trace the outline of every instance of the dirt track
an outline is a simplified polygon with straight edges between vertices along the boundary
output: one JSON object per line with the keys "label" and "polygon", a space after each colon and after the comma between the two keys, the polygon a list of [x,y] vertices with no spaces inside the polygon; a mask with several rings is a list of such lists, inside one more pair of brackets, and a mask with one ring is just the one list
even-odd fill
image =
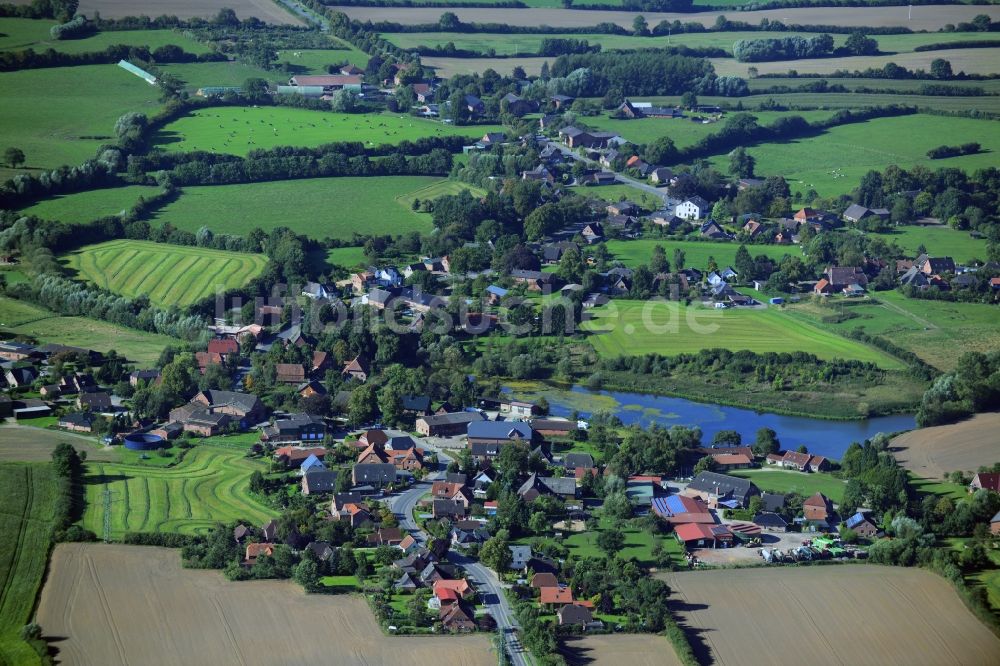
{"label": "dirt track", "polygon": [[[732,19],[757,24],[764,18],[783,21],[789,24],[862,26],[905,26],[915,30],[938,30],[946,24],[970,21],[976,14],[986,14],[994,21],[1000,20],[1000,6],[930,5],[913,7],[911,20],[907,21],[907,7],[832,7],[798,8],[742,12],[734,11],[717,11],[694,13],[642,13],[651,27],[663,20],[700,23],[712,26],[721,13]],[[590,27],[605,22],[612,22],[631,29],[636,12],[551,9],[432,8],[408,7],[379,8],[375,7],[335,7],[353,19],[364,21],[389,21],[405,24],[437,23],[443,11],[452,11],[464,22],[499,23],[520,26]],[[85,2],[111,2],[114,0],[85,0]]]}
{"label": "dirt track", "polygon": [[307,595],[294,583],[273,581],[227,582],[218,571],[182,570],[178,551],[147,547],[94,544],[60,544],[55,550],[37,614],[46,636],[65,637],[54,644],[60,651],[58,659],[64,664],[101,666],[171,664],[199,664],[252,666],[278,664],[315,664],[416,666],[446,663],[450,666],[489,666],[496,662],[487,637],[384,637],[365,602],[357,596]]}
{"label": "dirt track", "polygon": [[817,567],[722,570],[669,574],[665,579],[686,606],[681,613],[703,647],[709,648],[717,664],[739,666],[746,664],[788,665],[865,664],[920,666],[994,666],[1000,654],[1000,640],[966,609],[952,587],[942,578],[924,570],[862,565]]}
{"label": "dirt track", "polygon": [[265,22],[275,24],[303,24],[298,18],[270,0],[80,0],[78,12],[90,17],[98,10],[103,18],[118,18],[127,16],[146,15],[152,17],[164,15],[175,15],[181,19],[196,18],[213,18],[221,8],[232,8],[241,19],[255,17]]}
{"label": "dirt track", "polygon": [[1000,413],[978,414],[971,419],[955,424],[914,430],[894,438],[890,445],[895,456],[902,466],[922,477],[942,479],[946,473],[954,471],[975,471],[980,465],[989,465],[1000,460]]}

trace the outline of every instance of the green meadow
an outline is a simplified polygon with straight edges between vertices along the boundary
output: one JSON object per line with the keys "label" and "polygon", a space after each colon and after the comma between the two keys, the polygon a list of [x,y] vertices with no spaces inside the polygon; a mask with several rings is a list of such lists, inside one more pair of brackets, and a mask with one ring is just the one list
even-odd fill
{"label": "green meadow", "polygon": [[3,546],[0,550],[0,664],[34,665],[42,663],[37,654],[19,635],[19,631],[32,617],[36,598],[44,579],[51,542],[52,519],[56,502],[56,479],[51,464],[0,462],[0,529],[4,535]]}
{"label": "green meadow", "polygon": [[[199,445],[187,453],[183,460],[174,467],[166,468],[137,460],[133,463],[88,463],[84,480],[86,507],[82,521],[83,526],[101,536],[104,532],[105,516],[104,492],[110,492],[110,538],[119,539],[127,532],[157,532],[191,534],[205,533],[216,523],[243,520],[262,524],[276,515],[274,511],[261,504],[249,494],[249,477],[256,470],[265,471],[265,464],[245,458],[243,451],[219,448],[208,445]],[[150,459],[158,455],[152,451]]]}
{"label": "green meadow", "polygon": [[[707,135],[718,133],[724,125],[725,120],[706,123],[693,121],[688,118],[648,118],[623,120],[610,118],[606,116],[582,118],[581,123],[603,131],[612,131],[635,144],[646,144],[662,136],[669,136],[678,148],[685,148],[696,143]],[[828,111],[798,111],[790,112],[756,111],[752,114],[757,117],[760,124],[768,125],[779,118],[797,114],[809,121],[823,120],[832,114]],[[634,101],[643,101],[638,98]]]}
{"label": "green meadow", "polygon": [[[878,119],[834,127],[818,135],[805,138],[748,146],[747,150],[756,160],[757,175],[784,175],[793,191],[815,190],[822,196],[833,196],[851,192],[866,172],[873,169],[881,170],[892,164],[905,168],[921,165],[933,170],[945,167],[953,167],[971,171],[996,165],[996,154],[1000,149],[1000,125],[995,121],[921,114]],[[928,159],[925,152],[942,144],[957,145],[975,141],[981,144],[984,152],[972,155],[937,160]],[[710,160],[714,167],[725,172],[728,166],[729,155],[717,155]]]}
{"label": "green meadow", "polygon": [[179,198],[159,210],[154,217],[158,220],[195,233],[203,225],[218,233],[245,235],[257,226],[267,230],[281,225],[318,239],[331,238],[349,239],[355,234],[386,234],[397,235],[413,231],[426,232],[431,230],[430,214],[413,212],[407,198],[441,180],[430,176],[394,176],[390,177],[356,177],[305,179],[256,183],[252,185],[230,185],[187,187]]}
{"label": "green meadow", "polygon": [[277,51],[279,64],[287,65],[287,71],[297,74],[324,74],[328,73],[327,67],[333,64],[347,62],[363,69],[367,64],[369,56],[352,45],[332,37],[329,38],[334,42],[334,48],[326,49],[297,49],[281,50]]}
{"label": "green meadow", "polygon": [[55,40],[51,38],[50,28],[57,23],[53,21],[16,18],[0,18],[0,51],[14,51],[32,49],[37,52],[43,52],[49,49],[68,54],[89,53],[102,51],[110,46],[119,45],[146,47],[152,51],[164,45],[177,45],[188,53],[199,54],[211,52],[209,47],[179,32],[164,29],[158,30],[132,30],[100,32],[80,39]]}
{"label": "green meadow", "polygon": [[185,306],[216,293],[217,289],[230,289],[242,286],[262,272],[267,261],[263,255],[230,252],[205,248],[158,244],[150,241],[117,240],[83,247],[64,256],[66,266],[77,273],[77,278],[90,282],[101,288],[130,297],[147,296],[152,304],[167,307],[174,305]]}
{"label": "green meadow", "polygon": [[24,150],[26,165],[18,171],[0,167],[0,179],[6,179],[20,172],[55,168],[64,164],[77,165],[95,156],[98,147],[112,140],[115,121],[128,110],[153,114],[159,107],[159,90],[113,64],[23,70],[0,73],[0,146],[14,146]]}
{"label": "green meadow", "polygon": [[[942,371],[953,370],[960,354],[969,351],[987,352],[1000,348],[1000,320],[993,305],[910,299],[895,291],[874,292],[867,300],[849,302],[839,298],[822,304],[806,301],[785,308],[785,312],[801,321],[822,326],[824,330],[841,333],[860,328],[870,334],[886,337]],[[846,312],[851,317],[839,323],[822,322],[823,317]]]}
{"label": "green meadow", "polygon": [[0,297],[0,333],[10,336],[21,335],[30,337],[41,343],[58,343],[106,352],[113,349],[121,355],[144,366],[154,365],[163,349],[169,345],[177,345],[177,340],[169,336],[146,332],[119,326],[99,320],[83,317],[62,316],[33,304],[6,297]]}
{"label": "green meadow", "polygon": [[[761,469],[745,470],[735,470],[728,473],[734,476],[750,479],[757,487],[764,491],[774,493],[796,493],[808,497],[820,491],[835,503],[839,504],[843,499],[846,482],[826,473],[806,473],[790,470],[781,470],[767,467]],[[800,443],[809,446],[809,441],[802,442],[783,442],[786,449],[796,448]]]}
{"label": "green meadow", "polygon": [[[606,243],[607,248],[613,257],[627,266],[632,268],[649,263],[654,247],[659,244],[664,247],[668,261],[673,270],[674,252],[677,248],[685,253],[684,267],[692,267],[704,271],[712,257],[721,269],[734,263],[739,244],[730,242],[725,243],[717,242],[682,241],[663,239],[644,238],[635,240],[611,240]],[[786,255],[801,256],[799,246],[763,245],[746,245],[752,257],[762,254],[773,260],[778,261]]]}
{"label": "green meadow", "polygon": [[606,357],[655,353],[668,356],[714,348],[751,351],[759,353],[807,350],[822,359],[842,358],[876,363],[889,370],[903,367],[899,361],[876,349],[848,339],[788,315],[775,308],[718,310],[705,308],[699,305],[685,306],[675,302],[636,301],[616,299],[604,306],[591,310],[591,319],[582,325],[581,329],[591,334],[588,339],[599,354]]}
{"label": "green meadow", "polygon": [[121,187],[100,189],[55,196],[41,201],[21,211],[24,215],[34,215],[47,220],[59,221],[72,224],[83,224],[105,216],[115,215],[133,206],[142,197],[150,197],[159,192],[159,188],[154,186],[132,185]]}
{"label": "green meadow", "polygon": [[947,226],[904,226],[894,228],[890,233],[878,235],[894,242],[915,257],[918,253],[918,249],[922,244],[931,256],[949,256],[959,263],[966,263],[977,259],[985,261],[987,257],[986,240],[974,238],[966,231],[959,231]]}
{"label": "green meadow", "polygon": [[248,78],[261,78],[274,83],[283,82],[288,78],[280,72],[267,70],[239,62],[224,62],[182,63],[160,65],[161,70],[176,76],[184,82],[189,91],[193,92],[198,88],[210,86],[242,86]]}
{"label": "green meadow", "polygon": [[252,150],[267,149],[279,146],[314,146],[333,142],[356,141],[371,145],[391,144],[433,136],[463,136],[478,138],[488,131],[501,131],[499,126],[458,127],[431,120],[389,113],[367,114],[345,114],[281,107],[220,107],[196,111],[167,125],[155,138],[160,147],[181,152],[200,150],[238,155],[245,155]]}

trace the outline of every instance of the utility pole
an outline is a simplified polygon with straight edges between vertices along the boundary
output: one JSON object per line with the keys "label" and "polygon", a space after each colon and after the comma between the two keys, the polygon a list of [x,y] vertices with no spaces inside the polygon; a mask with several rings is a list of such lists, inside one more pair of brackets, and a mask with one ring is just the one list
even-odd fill
{"label": "utility pole", "polygon": [[110,543],[111,523],[111,491],[106,485],[103,494],[103,510],[104,512],[103,539],[105,543]]}

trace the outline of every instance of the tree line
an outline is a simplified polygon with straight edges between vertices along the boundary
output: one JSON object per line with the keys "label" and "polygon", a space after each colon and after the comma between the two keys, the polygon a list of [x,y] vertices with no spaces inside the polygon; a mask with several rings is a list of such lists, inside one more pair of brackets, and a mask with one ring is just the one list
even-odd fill
{"label": "tree line", "polygon": [[225,61],[227,57],[217,52],[210,52],[198,55],[186,52],[181,47],[173,45],[165,45],[152,50],[144,46],[112,45],[100,51],[77,53],[63,53],[51,49],[41,52],[30,49],[15,51],[5,51],[0,54],[0,71],[12,71],[30,69],[116,63],[121,60],[163,63],[180,63]]}

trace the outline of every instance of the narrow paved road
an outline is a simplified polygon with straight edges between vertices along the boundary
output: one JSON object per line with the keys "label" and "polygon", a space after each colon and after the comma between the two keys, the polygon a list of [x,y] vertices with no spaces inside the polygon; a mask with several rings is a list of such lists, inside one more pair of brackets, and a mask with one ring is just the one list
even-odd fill
{"label": "narrow paved road", "polygon": [[[474,560],[454,551],[448,551],[448,561],[465,569],[469,581],[478,591],[488,611],[504,634],[506,640],[508,655],[513,666],[528,666],[526,654],[517,637],[517,623],[512,609],[503,591],[503,584],[492,570]],[[433,481],[444,478],[446,467],[453,461],[448,455],[439,449],[433,449],[424,442],[424,447],[437,453],[439,462],[437,470],[405,491],[386,500],[391,511],[397,516],[401,528],[413,536],[416,541],[422,546],[426,545],[427,535],[420,528],[413,517],[413,510],[419,501],[430,489]]]}
{"label": "narrow paved road", "polygon": [[[669,196],[666,188],[659,188],[644,182],[616,172],[615,174],[618,181],[652,195],[661,200],[665,211],[672,213],[675,207],[680,201]],[[548,145],[560,151],[563,156],[571,160],[579,161],[589,166],[602,168],[598,162],[586,158],[576,153],[566,146],[556,141],[548,141]]]}

